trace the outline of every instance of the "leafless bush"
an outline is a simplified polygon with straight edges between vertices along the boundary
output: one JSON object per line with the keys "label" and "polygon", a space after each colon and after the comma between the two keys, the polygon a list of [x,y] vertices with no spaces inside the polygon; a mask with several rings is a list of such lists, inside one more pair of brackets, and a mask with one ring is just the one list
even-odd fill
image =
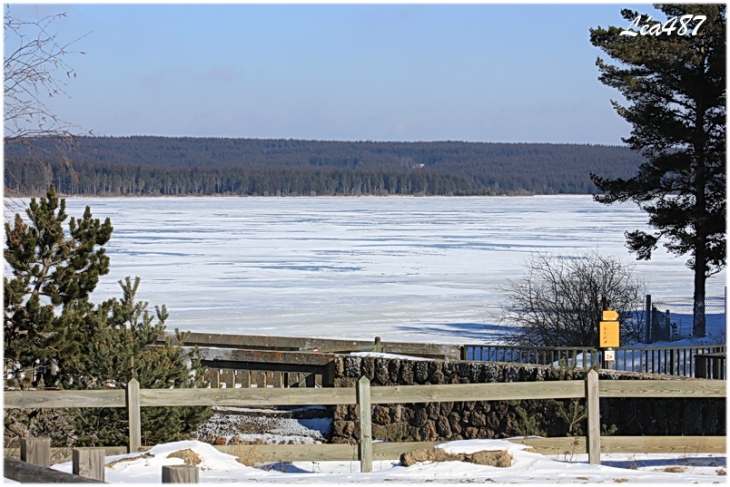
{"label": "leafless bush", "polygon": [[598,346],[598,324],[601,319],[604,297],[608,308],[620,312],[621,344],[635,343],[640,340],[644,317],[643,308],[644,284],[634,276],[634,266],[623,262],[616,258],[589,251],[574,257],[561,257],[544,253],[535,254],[526,262],[524,274],[521,278],[511,281],[503,290],[506,302],[502,307],[502,320],[514,329],[509,341],[515,344],[538,346]]}

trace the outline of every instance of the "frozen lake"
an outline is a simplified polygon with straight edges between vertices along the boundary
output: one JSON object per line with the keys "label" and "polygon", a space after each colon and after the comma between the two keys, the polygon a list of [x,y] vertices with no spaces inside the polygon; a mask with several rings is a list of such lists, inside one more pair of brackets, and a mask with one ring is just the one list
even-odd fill
{"label": "frozen lake", "polygon": [[[636,271],[655,298],[692,300],[692,274],[681,259],[658,250],[652,262],[636,262],[625,248],[624,231],[645,227],[646,216],[633,205],[604,206],[593,202],[590,196],[544,196],[536,197],[455,197],[401,198],[395,197],[269,198],[68,198],[68,215],[80,217],[88,204],[96,218],[110,217],[115,230],[106,250],[111,259],[111,273],[103,277],[93,299],[121,296],[117,281],[129,275],[143,278],[138,296],[154,305],[166,304],[171,315],[166,326],[190,331],[286,336],[336,337],[371,340],[378,335],[385,341],[425,341],[459,343],[497,339],[500,296],[499,288],[520,275],[530,252],[541,251],[570,256],[593,249],[636,264]],[[708,280],[708,296],[724,294],[725,272]]]}

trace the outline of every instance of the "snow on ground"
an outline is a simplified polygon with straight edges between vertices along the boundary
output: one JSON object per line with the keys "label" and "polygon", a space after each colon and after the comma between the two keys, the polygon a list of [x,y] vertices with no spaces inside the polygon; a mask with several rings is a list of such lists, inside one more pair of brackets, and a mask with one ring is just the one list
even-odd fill
{"label": "snow on ground", "polygon": [[240,442],[274,444],[320,444],[326,442],[326,438],[331,430],[333,421],[328,412],[327,408],[322,406],[309,406],[300,408],[288,408],[270,409],[256,408],[214,407],[214,415],[197,429],[197,438],[211,443],[220,438],[226,438],[226,444],[231,444],[231,439]]}
{"label": "snow on ground", "polygon": [[348,355],[364,357],[368,357],[398,359],[405,359],[411,361],[429,361],[434,359],[415,356],[410,355],[394,354],[390,353],[370,352],[353,352]]}
{"label": "snow on ground", "polygon": [[[576,484],[602,483],[657,484],[726,484],[726,455],[639,455],[635,454],[603,455],[601,465],[589,465],[584,455],[576,455],[570,459],[546,456],[525,450],[525,446],[503,440],[467,440],[446,443],[439,446],[451,453],[469,453],[488,450],[505,450],[513,457],[512,466],[503,468],[460,462],[423,462],[407,467],[401,466],[399,461],[374,461],[372,473],[359,473],[359,462],[299,462],[269,465],[262,468],[249,467],[238,462],[235,456],[219,452],[211,445],[196,441],[184,441],[158,445],[147,452],[107,457],[106,481],[110,483],[161,483],[161,466],[166,465],[183,465],[185,460],[169,454],[191,449],[199,458],[200,483],[224,482],[323,485],[402,483],[412,484],[431,483]],[[71,473],[72,465],[68,462],[52,466],[57,470]]]}
{"label": "snow on ground", "polygon": [[[503,440],[489,440],[484,439],[446,442],[438,446],[450,454],[472,454],[479,451],[505,450],[513,457],[512,466],[503,468],[460,462],[424,462],[404,468],[398,460],[374,461],[372,473],[360,473],[359,461],[321,461],[257,464],[253,467],[240,464],[234,455],[219,452],[211,444],[200,441],[186,441],[157,445],[148,452],[107,457],[106,481],[110,483],[161,483],[161,466],[166,465],[181,465],[185,460],[169,454],[189,450],[199,457],[200,483],[265,483],[315,485],[372,485],[386,483],[422,484],[482,483],[551,485],[568,484],[726,484],[727,454],[693,454],[677,453],[655,454],[602,454],[601,465],[589,465],[587,454],[543,455],[529,451],[527,446]],[[221,407],[216,409],[215,416],[198,430],[202,437],[207,435],[206,442],[221,436],[229,440],[236,435],[243,441],[271,444],[323,444],[333,421],[325,415],[326,407],[311,407],[280,409]],[[52,466],[59,471],[71,472],[71,462]]]}

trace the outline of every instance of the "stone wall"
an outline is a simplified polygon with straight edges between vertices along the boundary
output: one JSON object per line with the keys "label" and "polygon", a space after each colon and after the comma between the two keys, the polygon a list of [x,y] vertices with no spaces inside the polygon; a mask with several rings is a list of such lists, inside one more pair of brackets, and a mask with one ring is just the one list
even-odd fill
{"label": "stone wall", "polygon": [[[392,441],[436,441],[481,438],[504,438],[534,434],[547,436],[581,435],[586,421],[578,419],[585,401],[580,400],[577,408],[572,400],[534,401],[489,401],[380,405],[373,405],[373,439]],[[584,380],[586,372],[582,370],[506,363],[428,360],[413,360],[385,357],[341,355],[335,358],[334,387],[355,387],[357,380],[363,375],[371,379],[371,387],[399,385],[551,381],[556,380]],[[725,399],[627,399],[601,398],[601,422],[607,433],[617,435],[725,435]],[[357,405],[341,405],[334,408],[334,421],[331,441],[335,443],[354,442],[359,436]],[[627,379],[632,380],[650,379],[687,380],[682,378],[602,370],[598,372],[601,380]]]}

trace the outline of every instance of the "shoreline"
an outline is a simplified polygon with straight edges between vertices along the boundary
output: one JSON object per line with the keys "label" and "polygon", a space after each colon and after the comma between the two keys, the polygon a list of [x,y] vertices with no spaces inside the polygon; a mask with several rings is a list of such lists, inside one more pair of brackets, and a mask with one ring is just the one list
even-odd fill
{"label": "shoreline", "polygon": [[[394,199],[429,198],[447,198],[452,199],[465,198],[505,198],[560,197],[591,197],[595,194],[585,193],[577,194],[573,193],[559,194],[526,194],[472,195],[376,195],[372,194],[350,195],[341,194],[333,195],[228,195],[224,194],[208,195],[140,195],[136,194],[118,195],[73,195],[57,193],[57,197],[67,199],[122,198],[136,199],[149,198],[156,198],[179,199],[183,198],[198,199],[229,198],[245,198],[268,199],[286,198],[313,199],[358,198],[373,199],[390,198]],[[9,195],[4,193],[3,198],[8,199],[25,199],[43,197],[46,194],[22,195]]]}

